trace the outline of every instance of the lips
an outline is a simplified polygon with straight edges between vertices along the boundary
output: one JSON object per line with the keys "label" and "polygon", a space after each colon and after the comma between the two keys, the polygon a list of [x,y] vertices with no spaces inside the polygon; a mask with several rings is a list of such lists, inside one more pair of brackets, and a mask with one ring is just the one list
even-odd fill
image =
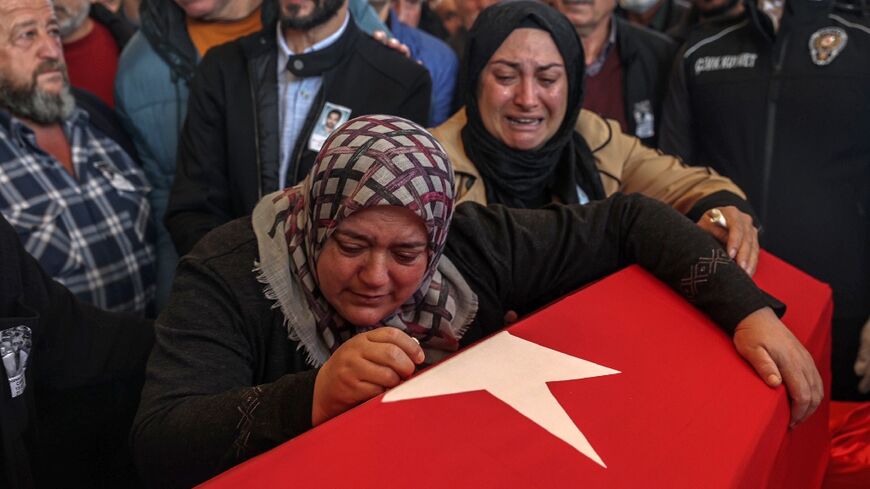
{"label": "lips", "polygon": [[358,304],[371,305],[375,305],[380,303],[387,298],[387,294],[369,294],[363,293],[351,292],[355,303],[356,301]]}
{"label": "lips", "polygon": [[543,124],[544,118],[542,117],[533,117],[505,116],[506,119],[510,127],[517,130],[537,130]]}

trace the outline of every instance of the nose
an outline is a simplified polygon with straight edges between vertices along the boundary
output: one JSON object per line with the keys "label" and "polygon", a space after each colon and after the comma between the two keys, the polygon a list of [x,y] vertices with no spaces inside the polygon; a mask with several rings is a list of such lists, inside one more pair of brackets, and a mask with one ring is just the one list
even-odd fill
{"label": "nose", "polygon": [[361,283],[370,289],[380,289],[386,286],[389,281],[389,274],[387,261],[387,257],[382,253],[371,253],[368,257],[358,273],[358,277]]}
{"label": "nose", "polygon": [[534,77],[524,76],[521,81],[517,86],[517,91],[515,94],[515,104],[520,107],[527,110],[536,107],[538,102],[537,86]]}
{"label": "nose", "polygon": [[38,56],[43,59],[56,60],[62,59],[63,54],[61,42],[60,38],[44,31],[40,36],[39,40],[39,44],[37,52]]}

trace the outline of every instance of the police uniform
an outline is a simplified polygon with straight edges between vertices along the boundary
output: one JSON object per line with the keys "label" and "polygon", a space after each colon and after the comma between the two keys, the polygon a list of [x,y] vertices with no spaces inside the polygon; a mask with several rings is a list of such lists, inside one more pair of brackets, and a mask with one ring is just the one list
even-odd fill
{"label": "police uniform", "polygon": [[777,29],[772,18],[747,1],[743,14],[702,24],[693,31],[678,55],[665,104],[660,143],[663,151],[681,156],[687,161],[711,166],[734,181],[746,192],[763,225],[762,244],[768,250],[831,285],[834,291],[833,368],[834,381],[832,394],[835,399],[858,399],[857,378],[852,370],[862,325],[870,315],[870,100],[870,15],[838,8],[828,0],[787,0]]}

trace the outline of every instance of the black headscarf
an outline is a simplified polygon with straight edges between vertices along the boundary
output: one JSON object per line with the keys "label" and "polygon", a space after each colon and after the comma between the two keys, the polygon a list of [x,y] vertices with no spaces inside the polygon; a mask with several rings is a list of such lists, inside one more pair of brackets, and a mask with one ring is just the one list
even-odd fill
{"label": "black headscarf", "polygon": [[[481,12],[468,34],[460,89],[464,91],[468,121],[461,134],[466,153],[484,178],[489,203],[502,203],[510,207],[533,208],[548,204],[554,197],[565,203],[574,203],[578,201],[576,188],[578,184],[592,201],[605,197],[592,154],[586,142],[574,129],[582,104],[583,80],[585,66],[582,45],[570,21],[553,8],[534,1],[517,1],[497,4]],[[480,74],[494,53],[515,29],[529,27],[549,32],[563,59],[568,83],[567,111],[561,125],[555,134],[539,149],[522,151],[510,148],[490,134],[484,126],[479,112],[477,92]]]}

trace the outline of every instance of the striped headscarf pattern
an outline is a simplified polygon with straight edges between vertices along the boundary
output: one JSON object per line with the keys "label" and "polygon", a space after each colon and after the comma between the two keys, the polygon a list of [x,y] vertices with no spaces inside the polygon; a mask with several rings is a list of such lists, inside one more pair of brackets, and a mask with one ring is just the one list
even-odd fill
{"label": "striped headscarf pattern", "polygon": [[[354,334],[386,325],[396,327],[417,338],[426,350],[455,351],[470,319],[456,322],[457,294],[465,296],[471,292],[455,289],[467,286],[463,279],[453,280],[443,274],[439,264],[448,265],[447,269],[456,270],[442,254],[453,212],[454,196],[453,172],[446,153],[434,137],[415,123],[395,116],[371,115],[352,119],[333,132],[325,142],[308,176],[302,184],[274,195],[272,204],[281,211],[274,214],[283,220],[283,229],[291,272],[301,284],[308,307],[313,315],[318,339],[331,353]],[[319,291],[316,273],[316,264],[326,242],[342,221],[360,210],[381,205],[401,206],[409,209],[424,221],[428,237],[429,262],[420,287],[396,313],[374,325],[351,325],[342,320]]]}

